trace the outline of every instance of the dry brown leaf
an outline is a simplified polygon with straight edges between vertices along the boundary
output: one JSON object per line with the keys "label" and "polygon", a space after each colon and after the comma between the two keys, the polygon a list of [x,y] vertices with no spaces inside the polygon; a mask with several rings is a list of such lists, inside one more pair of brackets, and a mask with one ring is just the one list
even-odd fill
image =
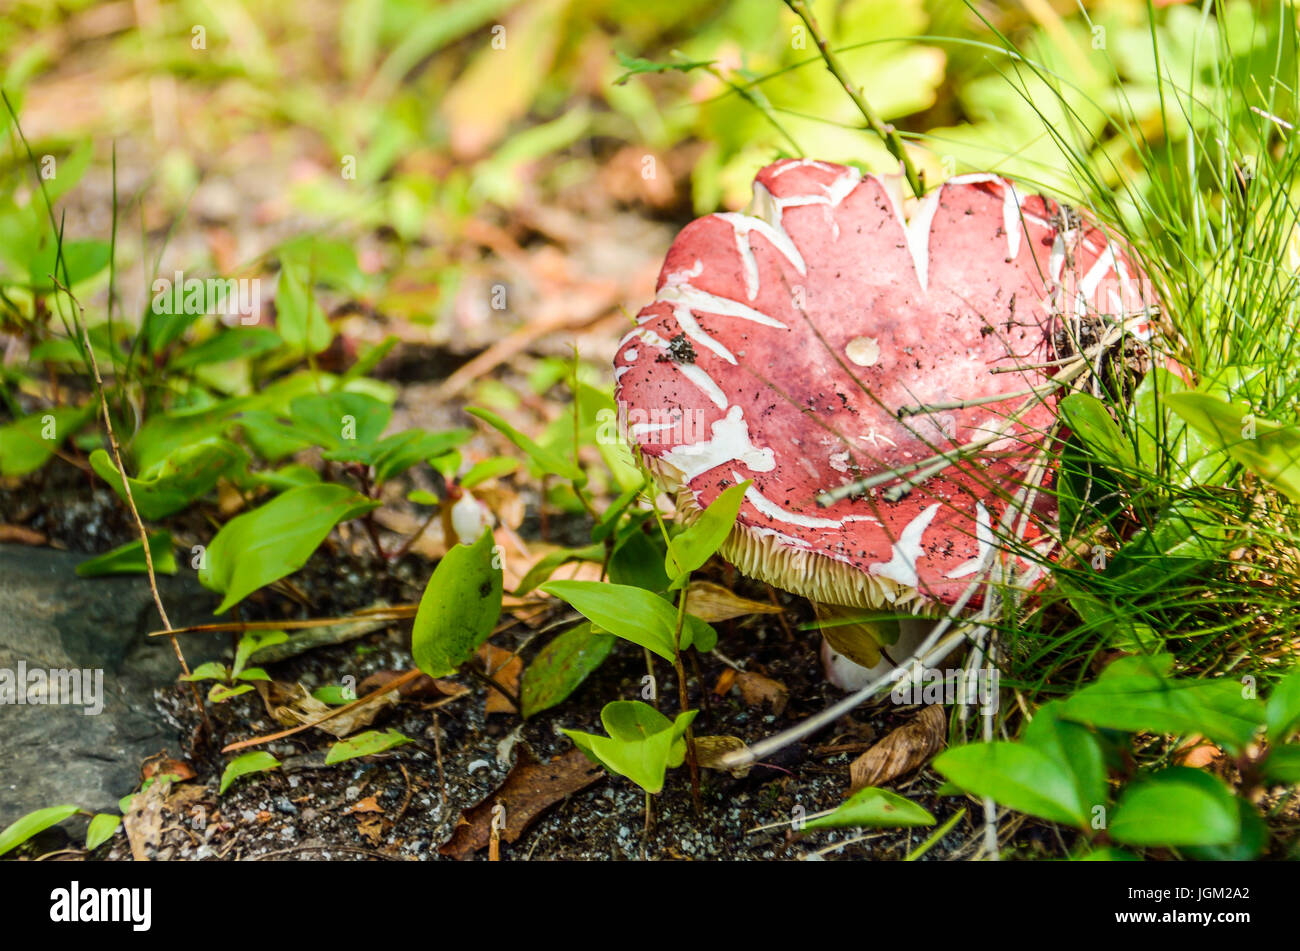
{"label": "dry brown leaf", "polygon": [[494,808],[499,804],[504,807],[503,841],[514,843],[539,815],[555,803],[603,778],[605,771],[587,759],[580,750],[574,749],[545,763],[540,762],[527,748],[521,745],[515,764],[500,787],[474,806],[464,811],[450,838],[439,849],[440,854],[464,859],[489,844]]}
{"label": "dry brown leaf", "polygon": [[735,686],[740,692],[743,701],[750,706],[760,707],[768,706],[774,714],[781,715],[788,704],[789,694],[788,687],[776,680],[751,671],[739,671],[735,679]]}
{"label": "dry brown leaf", "polygon": [[851,793],[868,786],[876,786],[889,782],[918,768],[935,755],[946,744],[947,722],[943,708],[938,705],[929,705],[907,723],[893,730],[854,761],[850,766]]}
{"label": "dry brown leaf", "polygon": [[196,774],[187,761],[165,757],[148,760],[142,767],[142,777],[146,780],[159,775],[170,775],[174,777],[176,782],[181,782],[194,778]]}
{"label": "dry brown leaf", "polygon": [[[450,680],[430,678],[426,673],[398,687],[397,694],[404,699],[423,700],[434,700],[458,696],[468,692],[469,688]],[[357,685],[356,691],[358,696],[365,696],[374,691],[383,687],[406,672],[397,670],[382,670],[368,676]]]}
{"label": "dry brown leaf", "polygon": [[697,580],[690,582],[688,600],[690,613],[699,617],[707,622],[712,623],[754,614],[779,614],[783,609],[779,606],[742,597],[722,586],[708,581]]}
{"label": "dry brown leaf", "polygon": [[123,826],[135,861],[150,861],[149,849],[158,849],[161,842],[163,810],[171,788],[170,779],[150,784],[148,789],[134,795],[127,813],[123,817]]}
{"label": "dry brown leaf", "polygon": [[[482,662],[487,673],[517,696],[523,671],[523,661],[518,655],[508,650],[489,644],[483,644],[476,654]],[[517,713],[514,706],[501,692],[489,687],[485,698],[485,715],[501,713]]]}
{"label": "dry brown leaf", "polygon": [[[398,690],[365,700],[352,710],[335,716],[315,727],[337,738],[342,738],[372,723],[381,712],[399,703]],[[272,708],[272,716],[285,726],[292,727],[313,722],[337,709],[311,696],[301,684],[294,684],[295,690],[288,703]],[[273,691],[268,687],[268,695],[273,695]]]}
{"label": "dry brown leaf", "polygon": [[1211,766],[1223,755],[1223,751],[1216,745],[1199,734],[1194,734],[1186,739],[1175,751],[1174,755],[1175,761],[1180,765],[1192,768],[1207,768]]}
{"label": "dry brown leaf", "polygon": [[384,820],[381,816],[367,816],[357,818],[357,831],[373,845],[377,845],[382,837]]}
{"label": "dry brown leaf", "polygon": [[[747,744],[738,737],[724,735],[718,736],[701,736],[694,739],[698,764],[701,768],[714,769],[723,769],[717,762],[725,755],[745,749]],[[728,770],[734,776],[743,778],[749,771],[749,766]]]}
{"label": "dry brown leaf", "polygon": [[378,804],[376,795],[372,795],[360,800],[343,811],[343,815],[362,813],[378,813],[382,814],[384,811],[383,807]]}
{"label": "dry brown leaf", "polygon": [[737,671],[733,668],[726,668],[719,676],[713,688],[713,693],[719,697],[723,697],[731,690],[735,683],[737,675]]}

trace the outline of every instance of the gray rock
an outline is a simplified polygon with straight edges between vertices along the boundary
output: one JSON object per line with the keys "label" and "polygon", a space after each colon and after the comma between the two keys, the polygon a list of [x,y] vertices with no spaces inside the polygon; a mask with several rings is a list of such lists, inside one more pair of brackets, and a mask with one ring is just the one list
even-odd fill
{"label": "gray rock", "polygon": [[[33,809],[72,802],[88,810],[117,812],[117,801],[137,786],[142,759],[166,750],[174,756],[183,750],[176,730],[156,707],[154,689],[175,684],[180,669],[168,640],[144,636],[161,626],[146,579],[142,576],[83,579],[74,575],[75,566],[87,556],[45,548],[0,545],[0,688],[24,665],[27,670],[90,671],[80,705],[0,703],[0,828]],[[217,599],[198,585],[193,573],[183,568],[174,578],[159,577],[159,588],[172,623],[178,626],[209,621]],[[183,644],[191,665],[218,658],[228,641],[220,636],[189,637]],[[102,672],[102,711],[86,714],[98,672]]]}

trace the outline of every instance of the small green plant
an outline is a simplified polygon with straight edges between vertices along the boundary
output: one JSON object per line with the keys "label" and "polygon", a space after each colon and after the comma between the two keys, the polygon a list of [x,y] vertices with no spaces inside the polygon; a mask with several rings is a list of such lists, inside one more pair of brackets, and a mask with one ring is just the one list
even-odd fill
{"label": "small green plant", "polygon": [[105,813],[93,814],[75,805],[64,804],[36,810],[21,817],[0,831],[0,857],[42,832],[78,814],[90,817],[85,839],[86,851],[94,850],[112,837],[121,825],[121,817]]}
{"label": "small green plant", "polygon": [[[1019,740],[966,744],[939,755],[933,766],[960,790],[1079,831],[1080,858],[1106,847],[1105,857],[1119,857],[1112,844],[1139,850],[1162,848],[1181,850],[1188,858],[1252,859],[1267,846],[1268,832],[1250,797],[1258,789],[1295,783],[1300,746],[1286,743],[1300,726],[1300,674],[1293,673],[1276,684],[1267,704],[1254,697],[1254,685],[1225,678],[1205,680],[1169,677],[1173,658],[1165,654],[1154,658],[1124,657],[1111,664],[1097,681],[1065,699],[1040,706]],[[1181,742],[1201,737],[1218,744],[1234,761],[1240,776],[1238,792],[1206,770],[1169,763]],[[1151,735],[1172,737],[1160,752],[1151,750]]]}
{"label": "small green plant", "polygon": [[256,751],[239,756],[227,764],[222,774],[218,794],[223,795],[235,781],[245,776],[279,768],[281,764],[274,756],[264,751]]}
{"label": "small green plant", "polygon": [[686,754],[685,733],[699,711],[684,711],[671,721],[652,706],[640,701],[615,701],[605,705],[601,713],[601,721],[609,736],[602,736],[569,729],[562,730],[590,758],[612,772],[630,779],[650,794],[660,793],[663,786],[666,769],[682,765]]}
{"label": "small green plant", "polygon": [[286,642],[289,638],[283,631],[248,632],[239,639],[232,665],[227,666],[218,662],[209,662],[199,666],[183,679],[191,682],[218,681],[210,689],[207,700],[213,703],[221,703],[253,690],[253,681],[269,681],[270,677],[265,670],[259,667],[247,667],[248,661],[259,650]]}

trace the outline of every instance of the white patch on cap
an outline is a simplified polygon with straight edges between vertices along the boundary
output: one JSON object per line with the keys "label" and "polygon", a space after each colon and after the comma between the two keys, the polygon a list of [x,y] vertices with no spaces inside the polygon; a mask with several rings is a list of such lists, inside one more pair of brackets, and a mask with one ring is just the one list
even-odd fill
{"label": "white patch on cap", "polygon": [[775,469],[775,455],[772,449],[755,447],[751,441],[747,424],[743,418],[743,408],[732,405],[725,418],[716,420],[711,424],[712,438],[703,442],[679,445],[663,454],[662,459],[682,472],[684,480],[688,482],[717,466],[733,462],[740,462],[754,472],[767,472]]}
{"label": "white patch on cap", "polygon": [[1105,250],[1098,258],[1081,282],[1079,292],[1084,300],[1090,302],[1093,298],[1104,277],[1116,264],[1113,245],[1107,244]]}
{"label": "white patch on cap", "polygon": [[1066,238],[1064,233],[1058,231],[1054,238],[1052,247],[1049,256],[1049,276],[1053,282],[1060,282],[1064,268],[1066,253]]}
{"label": "white patch on cap", "polygon": [[932,223],[937,210],[942,189],[939,189],[924,198],[910,221],[906,224],[906,235],[908,250],[911,255],[919,285],[923,291],[928,289],[929,246]]}
{"label": "white patch on cap", "polygon": [[[837,520],[804,515],[786,510],[766,497],[752,484],[746,491],[745,498],[759,513],[773,519],[805,528],[840,528],[843,524],[841,520]],[[737,483],[743,482],[744,478],[733,470],[732,477]]]}
{"label": "white patch on cap", "polygon": [[924,553],[922,543],[924,533],[940,508],[940,503],[934,503],[919,514],[907,525],[893,546],[893,552],[891,561],[873,564],[869,568],[870,574],[888,578],[900,584],[914,589],[918,587],[918,578],[916,570],[916,562]]}
{"label": "white patch on cap", "polygon": [[977,501],[976,537],[978,546],[977,553],[975,557],[963,563],[944,577],[951,579],[957,579],[965,577],[985,566],[985,561],[994,542],[994,538],[990,515],[985,506]]}
{"label": "white patch on cap", "polygon": [[632,424],[629,430],[631,436],[636,437],[647,434],[673,428],[677,425],[677,421],[672,422],[652,423],[638,423]]}
{"label": "white patch on cap", "polygon": [[683,333],[696,343],[709,350],[732,365],[736,365],[737,361],[728,349],[707,333],[700,327],[689,307],[682,305],[677,305],[673,311],[673,315]]}
{"label": "white patch on cap", "polygon": [[[729,403],[725,394],[708,373],[696,364],[677,363],[674,359],[670,364],[700,390],[720,409],[726,409]],[[665,351],[669,350],[669,343],[654,331],[649,329],[640,329],[635,332],[645,344]]]}
{"label": "white patch on cap", "polygon": [[676,305],[680,304],[688,307],[697,312],[701,311],[726,316],[739,317],[766,326],[782,329],[788,329],[784,323],[760,311],[736,301],[706,292],[688,284],[684,283],[676,285],[666,285],[657,293],[656,300]]}
{"label": "white patch on cap", "polygon": [[1003,226],[1007,242],[1008,256],[1012,260],[1018,256],[1023,226],[1020,215],[1020,202],[1013,185],[1009,182],[1004,182],[1003,207]]}
{"label": "white patch on cap", "polygon": [[635,347],[631,347],[626,350],[623,355],[625,360],[630,363],[636,361],[639,353]]}
{"label": "white patch on cap", "polygon": [[701,259],[696,259],[693,266],[689,269],[685,269],[669,273],[665,278],[665,285],[676,285],[688,283],[690,279],[697,277],[703,272],[703,263]]}
{"label": "white patch on cap", "polygon": [[732,226],[738,249],[744,263],[748,296],[751,301],[757,296],[758,278],[757,265],[752,248],[750,233],[755,231],[764,236],[795,268],[802,275],[806,275],[806,266],[801,254],[788,233],[760,218],[736,212],[718,213],[717,218],[725,221]]}
{"label": "white patch on cap", "polygon": [[829,172],[833,170],[832,166],[821,161],[807,158],[791,159],[781,162],[779,167],[772,173],[772,177],[777,177],[792,169],[803,167],[810,167]]}
{"label": "white patch on cap", "polygon": [[869,336],[858,336],[849,341],[845,349],[846,355],[851,362],[858,366],[872,366],[878,361],[880,354],[880,347],[877,339]]}

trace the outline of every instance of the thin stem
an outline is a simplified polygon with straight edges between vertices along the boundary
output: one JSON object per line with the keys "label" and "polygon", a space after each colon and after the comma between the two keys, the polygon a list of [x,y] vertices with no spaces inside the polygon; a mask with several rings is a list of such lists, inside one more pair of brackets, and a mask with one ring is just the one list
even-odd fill
{"label": "thin stem", "polygon": [[507,699],[513,706],[516,712],[522,711],[520,699],[516,693],[503,685],[490,673],[485,670],[480,670],[474,663],[466,664],[466,668],[473,675]]}
{"label": "thin stem", "polygon": [[[680,712],[685,713],[689,706],[686,676],[681,655],[681,636],[684,625],[689,588],[688,582],[680,591],[678,601],[678,609],[674,634],[674,664],[678,685]],[[685,732],[685,738],[687,750],[687,762],[689,767],[693,804],[697,815],[702,814],[702,801],[700,787],[698,761],[692,727],[688,726]]]}
{"label": "thin stem", "polygon": [[727,85],[742,98],[762,114],[772,126],[790,145],[797,157],[804,158],[805,152],[776,116],[767,100],[756,87],[752,90],[733,82],[717,66],[709,65],[705,69],[721,82]]}
{"label": "thin stem", "polygon": [[[145,560],[148,580],[155,606],[165,628],[170,631],[172,627],[159,591],[147,532],[134,501],[131,485],[112,423],[102,378],[86,326],[84,309],[72,292],[53,275],[48,275],[55,286],[64,291],[75,307],[74,316],[80,315],[76,321],[93,373],[99,402],[114,461],[121,476],[125,498],[140,537]],[[212,737],[212,727],[207,715],[197,683],[191,682],[191,687],[206,735]],[[184,677],[188,678],[191,672],[177,637],[172,633],[169,638]]]}
{"label": "thin stem", "polygon": [[828,69],[845,90],[863,116],[869,128],[881,138],[889,151],[901,164],[910,187],[917,198],[925,193],[924,177],[915,168],[896,129],[882,120],[865,98],[860,87],[855,86],[836,54],[830,48],[828,42],[822,33],[806,0],[785,0],[788,7],[801,18],[816,43],[822,58]]}

